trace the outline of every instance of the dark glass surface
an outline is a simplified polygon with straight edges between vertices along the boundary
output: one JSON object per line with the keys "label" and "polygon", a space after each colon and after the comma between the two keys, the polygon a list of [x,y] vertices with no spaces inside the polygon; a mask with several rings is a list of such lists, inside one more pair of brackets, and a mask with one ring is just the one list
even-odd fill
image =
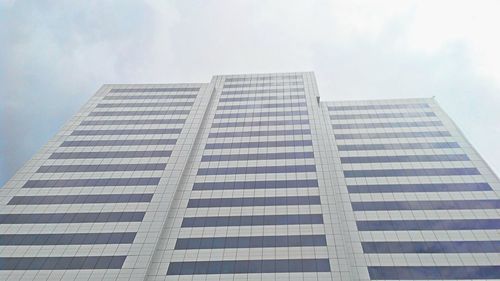
{"label": "dark glass surface", "polygon": [[228,260],[220,261],[200,261],[170,262],[167,275],[172,275],[225,274],[261,273],[309,272],[331,272],[329,261],[328,259],[281,259],[279,260],[240,260],[232,261]]}
{"label": "dark glass surface", "polygon": [[470,159],[464,154],[447,154],[443,155],[413,155],[391,156],[370,156],[348,157],[340,157],[341,163],[377,163],[400,162],[436,162],[459,161],[469,161]]}
{"label": "dark glass surface", "polygon": [[435,149],[456,148],[460,148],[459,144],[455,142],[437,142],[433,143],[402,143],[380,144],[367,144],[345,145],[337,145],[338,151],[346,151],[379,150],[389,150],[412,149]]}
{"label": "dark glass surface", "polygon": [[152,177],[150,178],[112,178],[90,179],[73,179],[51,180],[28,180],[23,186],[23,188],[50,188],[54,187],[58,188],[75,187],[88,187],[111,186],[132,186],[157,185],[161,179],[157,177]]}
{"label": "dark glass surface", "polygon": [[349,193],[381,193],[404,192],[450,192],[473,191],[487,191],[492,190],[488,183],[436,183],[434,184],[396,184],[374,185],[349,185],[347,186]]}
{"label": "dark glass surface", "polygon": [[33,224],[56,223],[88,223],[111,222],[127,222],[142,221],[145,214],[144,212],[102,212],[98,213],[92,212],[94,213],[51,213],[29,214],[0,214],[0,224]]}
{"label": "dark glass surface", "polygon": [[307,129],[299,129],[295,130],[279,130],[255,131],[233,132],[225,132],[209,133],[208,139],[209,138],[225,138],[242,137],[265,136],[298,135],[309,135],[311,134],[311,130]]}
{"label": "dark glass surface", "polygon": [[37,205],[60,204],[85,204],[108,203],[116,203],[149,202],[151,201],[153,194],[88,194],[84,195],[65,195],[33,196],[15,196],[9,201],[8,205]]}
{"label": "dark glass surface", "polygon": [[293,188],[305,188],[318,187],[318,182],[315,178],[310,180],[280,180],[258,181],[236,181],[214,182],[194,183],[193,190],[220,190],[243,189],[270,189]]}
{"label": "dark glass surface", "polygon": [[178,238],[174,249],[212,249],[235,248],[256,248],[279,247],[303,247],[326,246],[326,235],[291,235],[289,236],[250,236],[228,237],[191,238]]}
{"label": "dark glass surface", "polygon": [[287,159],[303,159],[314,158],[314,152],[285,152],[283,153],[260,153],[248,154],[212,155],[204,155],[201,160],[202,162],[221,161],[239,161],[260,160],[264,160]]}
{"label": "dark glass surface", "polygon": [[134,240],[137,232],[115,232],[111,233],[72,233],[50,234],[0,234],[0,246],[42,245],[82,245],[105,244],[131,244]]}
{"label": "dark glass surface", "polygon": [[212,175],[235,174],[252,174],[275,173],[291,173],[312,172],[316,171],[315,165],[289,165],[287,166],[268,166],[246,167],[235,167],[225,168],[227,167],[219,168],[199,168],[197,175]]}
{"label": "dark glass surface", "polygon": [[269,206],[292,205],[316,205],[320,204],[320,196],[283,196],[281,197],[253,197],[231,198],[221,198],[199,199],[190,199],[188,202],[187,208],[195,208],[218,207],[233,207],[256,206]]}
{"label": "dark glass surface", "polygon": [[84,136],[107,135],[133,135],[154,134],[177,134],[181,133],[182,129],[123,129],[107,130],[101,129],[103,130],[74,130],[70,135],[77,136]]}
{"label": "dark glass surface", "polygon": [[177,140],[175,139],[140,139],[136,140],[98,140],[90,141],[86,140],[72,141],[64,141],[61,145],[61,147],[71,147],[88,146],[86,147],[95,146],[126,146],[149,145],[172,145],[176,144]]}
{"label": "dark glass surface", "polygon": [[230,122],[212,123],[212,128],[222,128],[237,127],[268,126],[273,126],[296,125],[308,125],[310,120],[304,119],[301,120],[282,120],[260,121],[250,121],[234,122]]}
{"label": "dark glass surface", "polygon": [[442,219],[444,220],[390,220],[368,221],[357,221],[356,223],[359,231],[387,231],[410,230],[464,230],[487,229],[500,229],[500,219],[466,219],[448,220]]}
{"label": "dark glass surface", "polygon": [[52,159],[85,159],[108,158],[130,158],[153,157],[169,157],[173,151],[167,150],[169,151],[117,151],[95,152],[63,152],[59,153],[57,152],[52,154],[49,158]]}
{"label": "dark glass surface", "polygon": [[500,241],[439,241],[407,242],[398,241],[396,242],[362,242],[362,245],[364,253],[500,253]]}
{"label": "dark glass surface", "polygon": [[242,142],[220,143],[210,143],[206,144],[205,149],[225,149],[248,148],[272,147],[278,147],[301,146],[312,146],[312,140],[298,140],[296,141],[264,141],[260,142],[256,141],[252,142]]}
{"label": "dark glass surface", "polygon": [[480,175],[479,171],[475,168],[436,168],[434,169],[399,169],[377,170],[350,170],[344,171],[344,176],[348,178],[361,177],[393,177],[426,176],[441,176],[464,175]]}
{"label": "dark glass surface", "polygon": [[370,278],[374,280],[451,280],[480,279],[500,279],[500,266],[413,266],[372,266],[368,267]]}
{"label": "dark glass surface", "polygon": [[321,214],[299,214],[295,215],[267,215],[245,216],[228,216],[206,217],[188,217],[184,218],[181,227],[209,227],[232,226],[270,225],[286,225],[309,224],[323,224],[323,218]]}
{"label": "dark glass surface", "polygon": [[154,163],[150,164],[112,164],[90,165],[61,165],[41,166],[35,173],[58,173],[81,172],[96,172],[119,171],[142,171],[161,170],[165,170],[166,164],[164,163]]}
{"label": "dark glass surface", "polygon": [[445,200],[423,201],[391,201],[369,202],[351,202],[354,211],[366,211],[389,210],[448,210],[471,209],[496,209],[500,208],[500,200],[496,199],[487,199],[483,200]]}

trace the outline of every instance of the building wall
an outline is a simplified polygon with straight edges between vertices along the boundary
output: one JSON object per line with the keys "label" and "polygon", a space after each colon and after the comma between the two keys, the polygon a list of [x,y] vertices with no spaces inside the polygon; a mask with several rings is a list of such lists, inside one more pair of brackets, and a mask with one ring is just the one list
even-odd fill
{"label": "building wall", "polygon": [[421,99],[321,102],[313,72],[215,76],[206,84],[104,85],[75,117],[0,190],[0,278],[7,280],[259,280],[345,280],[500,279],[499,180],[433,99]]}

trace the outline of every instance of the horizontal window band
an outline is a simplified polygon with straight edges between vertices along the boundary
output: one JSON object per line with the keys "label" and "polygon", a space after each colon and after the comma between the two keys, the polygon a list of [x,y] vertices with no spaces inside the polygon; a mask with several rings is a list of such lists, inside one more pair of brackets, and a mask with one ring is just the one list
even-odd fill
{"label": "horizontal window band", "polygon": [[169,99],[194,99],[198,96],[196,95],[141,95],[135,96],[137,95],[116,96],[108,96],[110,95],[103,97],[103,100],[137,100],[156,99],[160,100]]}
{"label": "horizontal window band", "polygon": [[329,261],[328,259],[281,259],[279,260],[237,260],[233,261],[229,260],[219,261],[196,261],[174,262],[170,262],[166,275],[198,275],[221,274],[238,274],[261,273],[281,273],[304,272],[331,272]]}
{"label": "horizontal window band", "polygon": [[201,161],[204,162],[210,162],[231,161],[241,161],[262,160],[266,160],[289,159],[309,159],[314,158],[314,152],[285,152],[283,153],[267,153],[245,154],[241,154],[219,155],[203,155]]}
{"label": "horizontal window band", "polygon": [[0,246],[9,246],[48,245],[90,245],[113,244],[132,244],[136,236],[136,232],[114,232],[110,233],[70,233],[52,234],[54,233],[46,234],[0,234]]}
{"label": "horizontal window band", "polygon": [[190,227],[216,227],[227,226],[225,227],[233,226],[274,225],[288,225],[311,224],[323,224],[323,218],[321,214],[298,214],[294,215],[267,215],[245,216],[226,216],[204,217],[186,217],[183,219],[181,227],[185,228]]}
{"label": "horizontal window band", "polygon": [[82,121],[79,126],[88,126],[109,125],[147,125],[151,124],[155,125],[166,124],[184,124],[186,120],[184,119],[141,119],[137,120],[102,120]]}
{"label": "horizontal window band", "polygon": [[313,172],[317,171],[315,165],[290,165],[288,166],[269,166],[247,167],[241,167],[219,168],[199,168],[197,175],[216,175],[239,174],[255,174],[278,173],[292,173]]}
{"label": "horizontal window band", "polygon": [[116,164],[84,165],[61,165],[41,166],[35,173],[59,173],[82,172],[98,172],[121,171],[146,171],[163,170],[167,167],[165,163],[154,163],[150,164]]}
{"label": "horizontal window band", "polygon": [[145,212],[102,212],[98,213],[94,212],[95,213],[50,213],[28,214],[0,214],[0,224],[29,224],[72,223],[92,223],[115,222],[138,222],[142,221],[145,214]]}
{"label": "horizontal window band", "polygon": [[109,92],[112,93],[131,93],[150,92],[196,92],[200,90],[200,88],[198,87],[189,87],[185,88],[179,87],[173,87],[169,88],[115,88],[110,90]]}
{"label": "horizontal window band", "polygon": [[220,98],[219,101],[220,103],[225,102],[234,102],[253,101],[260,101],[281,100],[286,100],[301,99],[305,99],[305,95],[287,95],[279,96],[275,95],[277,96],[261,96],[241,97],[232,97]]}
{"label": "horizontal window band", "polygon": [[155,110],[153,111],[96,111],[92,112],[87,116],[139,116],[160,115],[185,115],[189,114],[190,110]]}
{"label": "horizontal window band", "polygon": [[175,249],[178,250],[201,249],[218,249],[241,248],[258,248],[281,247],[303,247],[326,246],[326,235],[292,235],[288,236],[284,235],[282,236],[249,236],[227,237],[192,238],[178,238],[176,242]]}
{"label": "horizontal window band", "polygon": [[153,157],[167,157],[171,156],[172,151],[168,150],[166,151],[117,151],[95,152],[57,152],[52,154],[48,159],[89,159],[112,158],[130,158]]}
{"label": "horizontal window band", "polygon": [[437,115],[433,112],[405,112],[403,113],[377,113],[355,114],[346,114],[330,115],[330,119],[333,120],[338,120],[359,119],[392,118],[405,118],[428,117],[433,117]]}
{"label": "horizontal window band", "polygon": [[451,192],[474,191],[492,191],[491,187],[486,183],[437,183],[435,184],[397,184],[375,185],[349,185],[347,186],[349,193],[382,193],[405,192]]}
{"label": "horizontal window band", "polygon": [[292,74],[284,74],[282,75],[277,75],[269,76],[271,75],[254,76],[254,75],[250,77],[234,77],[224,78],[225,83],[226,82],[254,82],[260,83],[265,81],[282,80],[295,79],[293,80],[303,81],[302,75]]}
{"label": "horizontal window band", "polygon": [[430,168],[426,169],[407,169],[367,170],[344,170],[344,176],[348,178],[369,177],[399,177],[422,176],[442,176],[465,175],[480,175],[479,171],[475,168]]}
{"label": "horizontal window band", "polygon": [[281,86],[279,87],[288,86],[301,86],[301,87],[303,91],[303,83],[293,82],[263,82],[259,83],[250,83],[230,84],[224,84],[223,89],[232,88],[256,87],[260,87]]}
{"label": "horizontal window band", "polygon": [[212,182],[194,183],[193,190],[228,190],[251,189],[270,189],[293,188],[305,188],[318,187],[318,181],[314,179],[312,180],[286,180],[252,181],[239,181],[233,182],[229,181],[223,182]]}
{"label": "horizontal window band", "polygon": [[206,144],[205,149],[227,149],[248,148],[253,148],[276,147],[284,147],[307,146],[312,146],[312,140],[298,140],[296,141],[274,141],[252,142],[244,142],[222,143],[212,143]]}
{"label": "horizontal window band", "polygon": [[86,204],[109,203],[133,203],[150,202],[154,194],[97,194],[75,195],[60,195],[38,196],[15,196],[9,201],[7,205],[39,205],[62,204]]}
{"label": "horizontal window band", "polygon": [[222,207],[238,207],[261,206],[273,206],[296,205],[317,205],[321,204],[319,196],[283,196],[281,197],[254,197],[232,198],[220,198],[198,199],[190,199],[188,202],[187,208],[199,208]]}
{"label": "horizontal window band", "polygon": [[258,121],[252,121],[232,122],[216,123],[212,123],[212,128],[227,128],[238,127],[269,126],[274,126],[297,125],[309,125],[309,120],[305,119],[301,119],[303,120],[280,120]]}
{"label": "horizontal window band", "polygon": [[443,123],[440,121],[424,121],[420,122],[396,122],[374,123],[364,123],[342,124],[333,124],[332,127],[334,129],[358,129],[381,128],[394,128],[417,127],[432,127],[443,126]]}
{"label": "horizontal window band", "polygon": [[298,129],[296,130],[277,130],[255,131],[233,132],[223,132],[209,133],[208,138],[226,138],[243,137],[266,136],[276,136],[299,135],[311,135],[311,129]]}
{"label": "horizontal window band", "polygon": [[56,188],[79,187],[92,187],[115,186],[157,186],[161,178],[155,177],[148,178],[144,178],[111,178],[89,179],[72,179],[50,180],[29,180],[24,184],[22,188]]}
{"label": "horizontal window band", "polygon": [[75,130],[70,134],[73,136],[86,136],[107,135],[132,135],[155,134],[180,134],[183,129],[118,129],[114,130]]}
{"label": "horizontal window band", "polygon": [[273,89],[269,88],[265,89],[239,89],[225,90],[223,89],[221,94],[222,96],[231,95],[257,95],[261,94],[274,96],[278,96],[290,93],[304,93],[304,87],[298,88],[293,87],[295,88],[288,87],[287,89],[283,88],[279,89]]}
{"label": "horizontal window band", "polygon": [[369,266],[368,269],[371,280],[445,280],[449,279],[453,280],[478,279],[500,279],[500,266]]}
{"label": "horizontal window band", "polygon": [[274,117],[291,116],[295,116],[308,115],[308,111],[284,111],[280,112],[260,112],[238,113],[219,113],[215,114],[214,119],[236,118],[244,118],[265,117]]}
{"label": "horizontal window band", "polygon": [[187,106],[191,106],[195,103],[193,102],[164,102],[160,103],[161,102],[157,103],[108,103],[98,104],[97,103],[96,108],[113,108],[132,107],[160,107]]}
{"label": "horizontal window band", "polygon": [[400,231],[423,230],[467,230],[490,229],[500,229],[500,219],[472,219],[450,220],[390,220],[368,221],[357,221],[356,223],[359,231]]}
{"label": "horizontal window band", "polygon": [[91,141],[87,140],[71,141],[65,141],[59,146],[64,147],[81,147],[104,146],[128,146],[151,145],[175,145],[178,139],[139,139],[137,140],[95,140]]}
{"label": "horizontal window band", "polygon": [[450,210],[473,209],[500,209],[500,200],[494,199],[486,199],[484,200],[441,200],[419,201],[398,201],[354,202],[351,203],[354,211],[375,211],[382,210],[386,211],[395,210]]}
{"label": "horizontal window band", "polygon": [[470,160],[467,155],[463,154],[447,154],[445,155],[412,155],[390,156],[367,156],[345,157],[340,157],[341,163],[345,164],[362,163],[380,163],[403,162],[437,162],[460,161],[468,161]]}
{"label": "horizontal window band", "polygon": [[456,148],[460,148],[459,144],[455,142],[437,142],[433,143],[402,143],[380,144],[367,144],[345,145],[337,145],[338,151],[353,151],[374,150],[393,150],[416,149],[437,149]]}
{"label": "horizontal window band", "polygon": [[429,131],[427,132],[408,132],[386,133],[372,133],[350,134],[333,134],[337,140],[346,139],[372,139],[395,138],[406,138],[441,137],[448,137],[452,135],[446,131]]}
{"label": "horizontal window band", "polygon": [[230,105],[221,105],[217,106],[217,110],[228,110],[249,109],[258,109],[273,108],[294,107],[303,107],[307,106],[307,102],[292,102],[288,103],[283,103],[261,104],[252,104]]}
{"label": "horizontal window band", "polygon": [[387,253],[500,253],[500,241],[436,241],[412,242],[396,241],[394,242],[362,242],[363,252],[367,254],[376,253],[380,254]]}
{"label": "horizontal window band", "polygon": [[386,109],[401,109],[416,108],[414,109],[421,108],[427,108],[431,107],[427,104],[423,103],[413,103],[411,104],[379,104],[361,105],[329,106],[328,105],[328,110],[331,111],[338,111],[359,110],[368,110],[381,109],[379,110]]}
{"label": "horizontal window band", "polygon": [[0,257],[0,270],[72,270],[95,269],[121,269],[126,258],[126,256],[70,256],[66,257]]}

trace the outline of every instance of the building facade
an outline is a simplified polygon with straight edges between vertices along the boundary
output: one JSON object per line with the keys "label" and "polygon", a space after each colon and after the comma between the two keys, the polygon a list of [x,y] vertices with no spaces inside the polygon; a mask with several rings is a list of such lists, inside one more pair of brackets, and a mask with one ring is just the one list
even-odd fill
{"label": "building facade", "polygon": [[416,99],[322,102],[313,73],[288,73],[214,76],[209,84],[104,85],[62,130],[0,190],[0,280],[487,280],[500,279],[500,184],[498,178],[433,99]]}

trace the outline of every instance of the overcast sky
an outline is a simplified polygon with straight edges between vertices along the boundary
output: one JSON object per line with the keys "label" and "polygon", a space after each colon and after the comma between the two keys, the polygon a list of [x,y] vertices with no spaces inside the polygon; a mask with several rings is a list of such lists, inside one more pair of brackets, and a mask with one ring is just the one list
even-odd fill
{"label": "overcast sky", "polygon": [[212,75],[264,72],[315,71],[323,100],[435,97],[498,175],[500,170],[500,18],[500,1],[351,1],[253,1],[115,1],[22,1],[0,0],[0,185],[10,178],[87,100],[103,83],[139,83],[208,82]]}

